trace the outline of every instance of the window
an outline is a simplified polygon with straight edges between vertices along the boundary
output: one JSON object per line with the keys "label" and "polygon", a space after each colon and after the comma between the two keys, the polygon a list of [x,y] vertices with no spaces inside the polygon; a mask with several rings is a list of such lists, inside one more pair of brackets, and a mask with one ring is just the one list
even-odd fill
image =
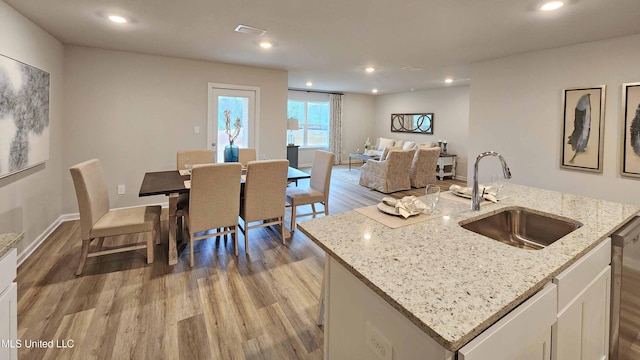
{"label": "window", "polygon": [[299,130],[293,131],[295,138],[294,144],[304,147],[329,147],[329,101],[318,101],[288,100],[288,118],[296,118],[299,122]]}

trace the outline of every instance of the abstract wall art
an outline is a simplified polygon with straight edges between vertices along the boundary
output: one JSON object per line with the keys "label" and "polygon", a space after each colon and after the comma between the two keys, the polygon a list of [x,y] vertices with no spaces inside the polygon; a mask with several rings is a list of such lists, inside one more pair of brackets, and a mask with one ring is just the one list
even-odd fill
{"label": "abstract wall art", "polygon": [[563,94],[563,112],[561,158],[560,168],[596,172],[602,173],[603,168],[604,113],[605,109],[605,85],[595,87],[587,87],[564,89]]}
{"label": "abstract wall art", "polygon": [[640,178],[640,83],[627,83],[622,85],[622,103],[623,125],[622,156],[621,175],[624,176]]}
{"label": "abstract wall art", "polygon": [[0,177],[4,177],[40,164],[49,159],[49,112],[50,74],[44,71],[7,57],[0,55]]}

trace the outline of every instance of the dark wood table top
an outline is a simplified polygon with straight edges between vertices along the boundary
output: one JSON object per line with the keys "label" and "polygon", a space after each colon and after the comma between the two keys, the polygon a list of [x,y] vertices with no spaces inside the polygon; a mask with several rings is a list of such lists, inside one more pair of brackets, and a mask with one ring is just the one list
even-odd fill
{"label": "dark wood table top", "polygon": [[[187,193],[191,190],[184,186],[184,180],[189,180],[190,176],[181,176],[177,170],[171,170],[169,171],[149,172],[145,173],[139,193],[139,197],[157,195],[168,195],[174,193]],[[288,180],[294,180],[292,181],[308,178],[310,178],[310,174],[291,167],[288,167]]]}

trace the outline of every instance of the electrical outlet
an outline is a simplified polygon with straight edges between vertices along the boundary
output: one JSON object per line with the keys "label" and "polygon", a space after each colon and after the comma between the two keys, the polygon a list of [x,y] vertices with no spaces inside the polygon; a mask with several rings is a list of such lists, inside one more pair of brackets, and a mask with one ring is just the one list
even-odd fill
{"label": "electrical outlet", "polygon": [[117,190],[118,195],[121,195],[125,194],[125,185],[123,184],[119,184]]}
{"label": "electrical outlet", "polygon": [[367,321],[365,329],[365,341],[368,347],[371,349],[378,359],[385,360],[392,360],[392,345],[386,337],[376,328],[372,325],[370,321]]}

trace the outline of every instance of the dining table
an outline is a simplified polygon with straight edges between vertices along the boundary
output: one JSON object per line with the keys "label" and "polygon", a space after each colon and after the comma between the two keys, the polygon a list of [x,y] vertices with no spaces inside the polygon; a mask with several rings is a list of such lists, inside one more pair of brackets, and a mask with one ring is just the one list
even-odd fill
{"label": "dining table", "polygon": [[[169,222],[168,261],[169,265],[175,265],[178,261],[177,232],[181,230],[177,228],[177,204],[179,195],[185,193],[189,193],[190,189],[187,185],[190,179],[190,175],[186,171],[171,170],[165,171],[146,172],[141,185],[139,193],[139,197],[162,195],[168,196],[169,200],[168,210],[169,212]],[[288,171],[288,182],[297,182],[298,180],[310,178],[310,174],[289,166]],[[285,228],[285,240],[290,239],[290,234]],[[241,180],[243,185],[245,180],[245,175],[243,175]]]}

